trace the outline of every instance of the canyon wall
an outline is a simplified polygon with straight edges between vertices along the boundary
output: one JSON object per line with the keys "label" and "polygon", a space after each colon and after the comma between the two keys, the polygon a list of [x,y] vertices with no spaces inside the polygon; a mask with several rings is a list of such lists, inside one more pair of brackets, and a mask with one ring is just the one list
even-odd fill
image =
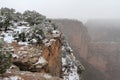
{"label": "canyon wall", "polygon": [[120,20],[90,20],[85,24],[87,27],[89,35],[90,33],[91,41],[89,47],[89,55],[88,59],[89,63],[93,65],[93,66],[99,70],[110,80],[118,80],[120,79],[119,75],[120,71],[119,69],[120,65],[120,58],[119,60],[120,54],[120,34],[119,36],[120,28]]}
{"label": "canyon wall", "polygon": [[[98,64],[97,66],[101,66],[98,68],[102,68],[103,69],[105,67],[104,62],[102,59],[100,59],[101,63],[97,62],[98,60],[97,56],[95,56],[91,55],[90,51],[91,52],[90,46],[92,46],[91,43],[91,39],[88,32],[87,28],[84,26],[82,22],[76,20],[62,19],[56,19],[58,20],[53,20],[53,22],[54,22],[59,26],[58,28],[63,32],[64,32],[67,37],[68,41],[69,41],[71,46],[72,46],[74,52],[75,52],[74,54],[78,60],[80,60],[84,66],[86,70],[84,71],[83,76],[84,80],[107,80],[106,76],[104,75],[102,71],[99,71],[101,70],[97,68],[96,65],[97,64]],[[92,58],[89,57],[91,56]],[[90,60],[91,59],[93,60]]]}
{"label": "canyon wall", "polygon": [[120,51],[120,43],[91,43],[90,47],[89,45],[90,50],[89,50],[91,54],[88,59],[90,64],[91,64],[99,70],[103,72],[110,80],[119,80],[119,76],[120,68],[119,70],[120,64],[120,53],[119,55]]}
{"label": "canyon wall", "polygon": [[76,53],[77,51],[77,54],[75,54],[78,59],[80,58],[78,57],[81,57],[85,59],[86,60],[87,59],[88,51],[88,45],[90,38],[87,31],[86,27],[82,24],[82,22],[76,20],[62,19],[57,19],[52,21],[55,22],[59,27],[58,28],[64,33],[65,33],[66,36],[68,41],[70,42],[70,44]]}

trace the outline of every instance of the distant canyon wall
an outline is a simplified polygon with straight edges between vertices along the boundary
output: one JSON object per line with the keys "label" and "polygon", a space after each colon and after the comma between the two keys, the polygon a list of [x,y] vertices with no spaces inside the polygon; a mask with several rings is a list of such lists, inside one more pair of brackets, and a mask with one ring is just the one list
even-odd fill
{"label": "distant canyon wall", "polygon": [[118,20],[92,20],[88,21],[85,25],[87,26],[88,32],[91,38],[91,41],[89,47],[89,55],[88,59],[89,63],[93,65],[96,68],[105,74],[106,78],[107,76],[109,80],[119,80],[120,78],[120,74],[119,76],[120,71],[119,66],[120,68],[120,34],[119,36],[120,28],[120,21]]}

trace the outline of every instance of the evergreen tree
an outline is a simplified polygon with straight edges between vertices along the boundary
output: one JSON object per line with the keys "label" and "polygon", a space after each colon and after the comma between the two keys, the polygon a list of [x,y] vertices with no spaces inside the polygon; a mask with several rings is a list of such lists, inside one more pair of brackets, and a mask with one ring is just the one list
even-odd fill
{"label": "evergreen tree", "polygon": [[5,73],[7,69],[11,66],[12,62],[11,63],[12,58],[12,54],[10,53],[13,52],[8,49],[7,50],[5,46],[4,48],[5,42],[2,40],[0,40],[0,74],[1,74]]}

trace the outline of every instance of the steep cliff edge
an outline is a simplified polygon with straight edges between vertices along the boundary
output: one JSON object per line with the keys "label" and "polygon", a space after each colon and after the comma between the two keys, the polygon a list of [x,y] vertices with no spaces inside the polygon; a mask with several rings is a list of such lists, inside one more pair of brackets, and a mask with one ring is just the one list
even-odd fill
{"label": "steep cliff edge", "polygon": [[70,44],[74,50],[74,52],[75,50],[77,54],[75,54],[78,60],[80,56],[81,57],[85,59],[86,60],[87,59],[88,51],[88,46],[90,39],[88,32],[86,28],[83,24],[82,22],[76,20],[64,19],[57,19],[52,21],[54,22],[60,27],[58,27],[64,34],[65,32],[65,36],[66,35],[68,40],[70,43]]}
{"label": "steep cliff edge", "polygon": [[[84,68],[81,63],[77,60],[73,53],[73,51],[66,40],[64,35],[59,31],[55,24],[48,19],[44,16],[35,11],[26,11],[22,14],[21,15],[22,17],[20,18],[20,13],[19,15],[15,12],[13,12],[10,10],[12,9],[4,8],[1,9],[5,9],[6,12],[2,14],[0,14],[0,24],[2,24],[0,30],[0,43],[4,42],[7,44],[0,44],[0,79],[7,80],[62,80],[81,80],[81,74],[84,69]],[[11,11],[11,13],[9,13],[9,11]],[[18,15],[19,17],[20,19],[18,19]],[[7,11],[8,10],[9,10],[8,12]],[[17,19],[16,17],[17,15]],[[7,26],[6,24],[7,22]]]}
{"label": "steep cliff edge", "polygon": [[[80,60],[83,64],[86,70],[85,71],[83,74],[83,76],[84,80],[107,80],[105,75],[98,69],[96,68],[98,67],[93,66],[95,65],[91,63],[93,63],[98,60],[93,59],[95,60],[91,61],[89,60],[89,56],[91,56],[90,49],[90,45],[91,39],[87,29],[82,23],[82,22],[76,20],[64,19],[54,19],[56,20],[52,20],[58,25],[58,28],[66,35],[68,40],[70,43],[70,44],[75,52],[74,54],[78,60]],[[98,63],[100,67],[101,66],[103,65]]]}

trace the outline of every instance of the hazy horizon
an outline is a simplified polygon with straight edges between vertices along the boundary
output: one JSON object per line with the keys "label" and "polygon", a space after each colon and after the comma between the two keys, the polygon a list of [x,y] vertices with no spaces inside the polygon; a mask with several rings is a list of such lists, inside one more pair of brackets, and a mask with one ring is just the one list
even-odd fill
{"label": "hazy horizon", "polygon": [[0,8],[3,7],[13,8],[17,10],[16,11],[22,12],[26,10],[35,10],[40,13],[48,17],[49,18],[60,18],[77,19],[83,21],[85,21],[89,19],[120,19],[120,8],[119,10],[120,6],[120,1],[118,0],[83,0],[85,1],[81,0],[43,0],[45,1],[39,0],[33,0],[35,1],[31,0],[32,1],[28,0],[23,0],[25,1],[19,0],[0,0]]}

